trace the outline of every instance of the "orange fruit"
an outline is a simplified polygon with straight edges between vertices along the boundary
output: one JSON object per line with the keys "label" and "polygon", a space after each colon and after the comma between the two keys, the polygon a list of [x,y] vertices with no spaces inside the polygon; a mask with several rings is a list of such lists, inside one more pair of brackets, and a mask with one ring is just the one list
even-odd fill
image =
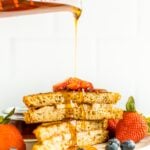
{"label": "orange fruit", "polygon": [[0,124],[0,150],[9,150],[11,148],[16,148],[18,150],[26,150],[26,147],[21,134],[19,131],[14,125],[10,124]]}

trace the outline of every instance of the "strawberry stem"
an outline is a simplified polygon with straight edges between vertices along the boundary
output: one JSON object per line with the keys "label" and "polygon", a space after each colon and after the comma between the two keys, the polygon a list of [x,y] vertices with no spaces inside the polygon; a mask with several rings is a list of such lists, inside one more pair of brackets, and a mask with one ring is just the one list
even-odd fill
{"label": "strawberry stem", "polygon": [[136,110],[135,106],[135,102],[133,96],[130,96],[128,99],[127,103],[126,104],[126,111],[129,112],[135,112]]}

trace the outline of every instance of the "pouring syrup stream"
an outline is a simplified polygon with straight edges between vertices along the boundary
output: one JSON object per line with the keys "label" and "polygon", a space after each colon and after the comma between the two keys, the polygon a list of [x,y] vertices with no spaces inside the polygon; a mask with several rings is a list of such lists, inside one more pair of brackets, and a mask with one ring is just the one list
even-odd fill
{"label": "pouring syrup stream", "polygon": [[75,37],[74,46],[74,75],[76,78],[77,74],[77,47],[78,43],[77,45],[78,39],[78,22],[82,12],[82,10],[78,8],[73,7],[75,8],[73,8],[74,20],[75,31],[74,36],[75,36],[74,39]]}

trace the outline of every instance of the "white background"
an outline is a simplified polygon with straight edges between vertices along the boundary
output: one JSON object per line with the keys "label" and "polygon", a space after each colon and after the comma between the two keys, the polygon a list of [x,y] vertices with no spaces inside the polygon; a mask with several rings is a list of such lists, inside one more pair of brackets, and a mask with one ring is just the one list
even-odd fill
{"label": "white background", "polygon": [[[132,94],[135,98],[137,107],[139,111],[150,115],[149,105],[150,97],[150,25],[150,0],[83,0],[83,10],[78,27],[77,72],[77,76],[82,79],[89,80],[94,84],[96,88],[104,88],[110,91],[120,92],[122,96],[121,100],[118,104],[119,107],[124,107],[127,98]],[[61,12],[57,13],[52,13],[36,15],[7,18],[0,18],[0,111],[10,106],[23,106],[22,96],[34,93],[51,91],[52,85],[69,77],[74,75],[74,59],[74,21],[71,13],[67,12]]]}

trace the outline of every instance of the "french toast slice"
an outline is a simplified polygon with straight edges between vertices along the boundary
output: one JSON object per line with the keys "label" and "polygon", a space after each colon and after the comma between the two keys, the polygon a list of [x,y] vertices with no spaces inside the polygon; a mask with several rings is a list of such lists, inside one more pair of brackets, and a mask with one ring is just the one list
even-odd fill
{"label": "french toast slice", "polygon": [[105,142],[108,138],[108,131],[100,129],[101,130],[85,131],[81,132],[77,132],[76,135],[75,139],[73,138],[71,133],[65,133],[58,135],[53,136],[50,138],[46,140],[38,142],[39,143],[34,144],[32,150],[63,150],[67,150],[69,147],[77,145],[78,146],[92,145],[99,144]]}
{"label": "french toast slice", "polygon": [[107,128],[107,121],[105,118],[104,120],[96,121],[90,121],[74,120],[70,120],[54,122],[48,123],[44,123],[36,128],[34,131],[35,137],[39,140],[37,141],[42,141],[46,140],[55,135],[64,134],[66,134],[70,132],[81,132],[85,131],[102,130],[106,130]]}
{"label": "french toast slice", "polygon": [[29,124],[32,123],[41,123],[54,121],[58,121],[66,119],[86,120],[100,120],[112,118],[122,118],[122,110],[117,108],[113,108],[112,105],[108,104],[97,104],[90,106],[92,105],[85,104],[81,104],[77,107],[69,108],[57,108],[54,106],[47,106],[36,109],[30,109],[26,112],[24,114],[24,118],[25,122]]}
{"label": "french toast slice", "polygon": [[55,92],[43,93],[31,95],[25,96],[23,97],[23,101],[27,107],[40,107],[54,105],[67,103],[71,101],[71,102],[76,103],[86,103],[91,104],[95,103],[104,104],[116,104],[121,97],[119,93],[107,92],[101,92],[103,93],[95,92],[88,92],[70,91],[62,91],[60,92]]}

